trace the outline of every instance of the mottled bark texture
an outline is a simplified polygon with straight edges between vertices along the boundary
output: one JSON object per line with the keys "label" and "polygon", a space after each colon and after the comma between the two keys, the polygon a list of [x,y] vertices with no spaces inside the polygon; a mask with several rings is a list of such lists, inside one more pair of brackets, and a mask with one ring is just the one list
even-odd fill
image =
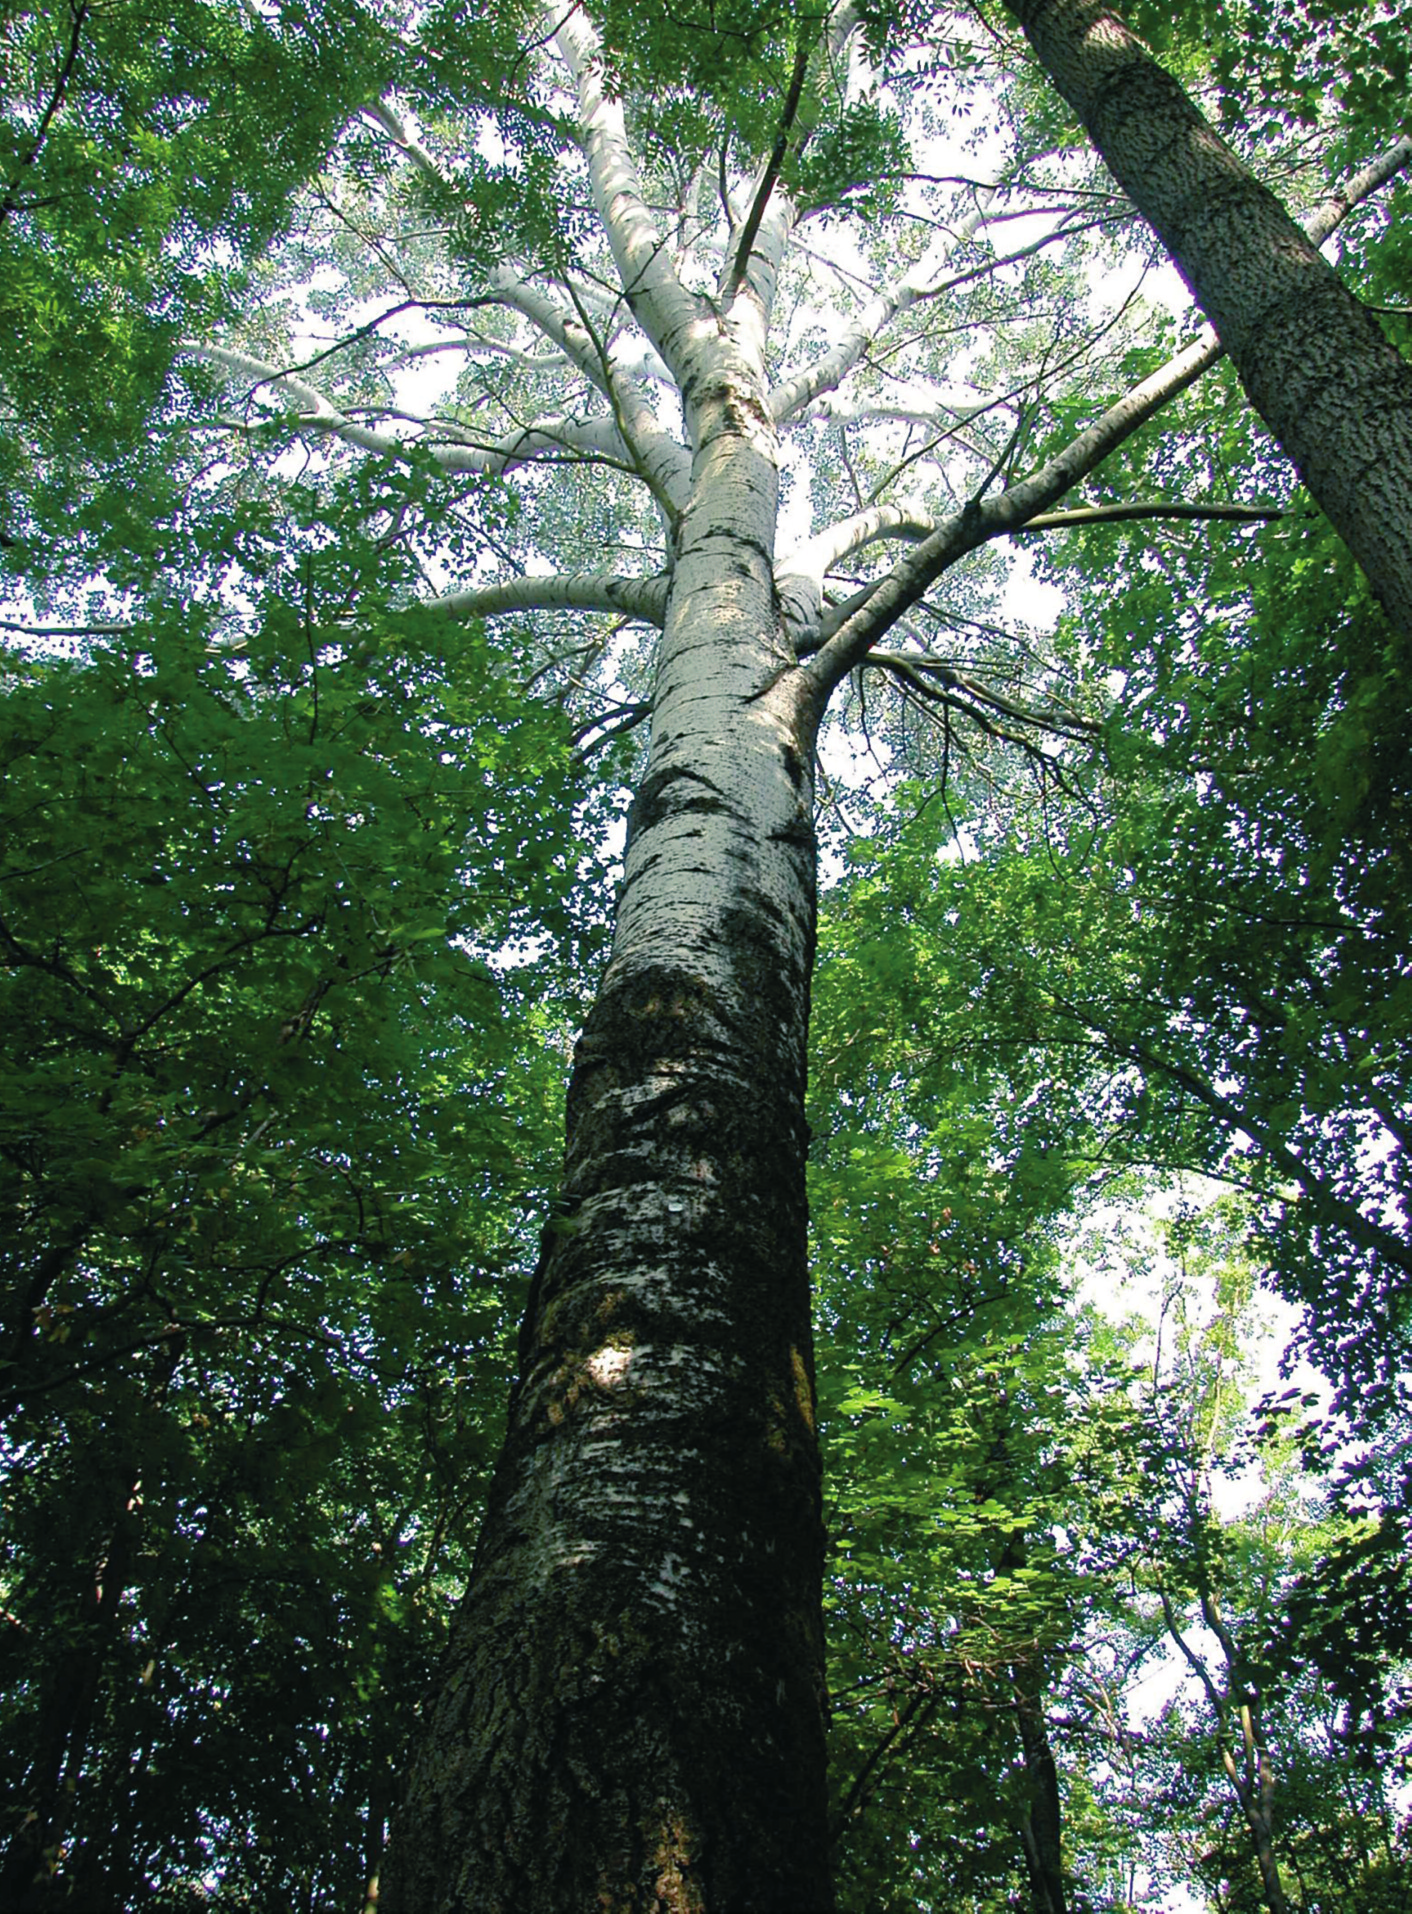
{"label": "mottled bark texture", "polygon": [[578,1050],[571,1086],[563,1211],[547,1232],[523,1341],[521,1378],[472,1581],[382,1886],[381,1914],[571,1914],[581,1910],[820,1909],[831,1906],[826,1858],[820,1585],[822,1545],[805,1233],[803,1084],[814,900],[809,743],[756,656],[752,691],[724,659],[704,678],[687,649],[665,662],[651,764],[636,803],[615,955]]}
{"label": "mottled bark texture", "polygon": [[[670,282],[634,298],[678,379],[691,451],[690,490],[675,524],[647,770],[634,804],[612,956],[570,1082],[563,1206],[547,1232],[523,1334],[519,1382],[470,1586],[382,1877],[380,1914],[578,1914],[578,1910],[766,1910],[802,1914],[832,1906],[827,1853],[821,1598],[823,1543],[806,1248],[804,1083],[816,885],[812,771],[817,705],[784,634],[773,570],[779,451],[765,396],[763,329],[774,278],[770,256],[758,256],[727,317]],[[643,221],[609,107],[581,58],[581,90],[600,204],[634,286],[661,267],[657,249],[634,265]],[[777,219],[761,237],[777,251],[784,233]]]}
{"label": "mottled bark texture", "polygon": [[1054,85],[1076,113],[1118,183],[1155,231],[1218,333],[1252,404],[1354,554],[1388,613],[1404,632],[1412,633],[1412,369],[1282,206],[1213,131],[1174,79],[1102,0],[1005,0]]}

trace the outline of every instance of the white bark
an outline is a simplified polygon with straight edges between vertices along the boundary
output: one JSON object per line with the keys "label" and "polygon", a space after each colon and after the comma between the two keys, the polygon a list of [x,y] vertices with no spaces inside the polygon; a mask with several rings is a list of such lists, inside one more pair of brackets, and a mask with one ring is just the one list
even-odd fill
{"label": "white bark", "polygon": [[848,557],[883,539],[917,540],[927,536],[936,529],[936,519],[901,505],[880,505],[837,522],[800,544],[776,565],[776,581],[786,626],[806,641],[817,631],[822,614],[824,581],[830,571]]}
{"label": "white bark", "polygon": [[[468,428],[456,422],[431,419],[412,420],[427,434],[449,433],[459,441],[454,445],[416,443],[447,473],[502,475],[547,457],[577,456],[604,459],[635,470],[634,451],[612,420],[606,416],[581,418],[559,415],[539,419],[505,435],[477,443]],[[194,343],[184,346],[185,355],[211,363],[254,390],[262,387],[293,400],[298,424],[307,430],[332,436],[353,447],[404,462],[412,450],[411,443],[359,422],[339,407],[321,390],[298,375],[246,353],[213,345]],[[386,416],[407,417],[388,408]]]}
{"label": "white bark", "polygon": [[698,317],[698,302],[682,285],[673,268],[668,247],[643,200],[631,156],[621,104],[606,93],[596,36],[586,18],[575,8],[562,19],[555,37],[578,93],[580,131],[596,208],[609,243],[626,301],[664,363],[680,381],[679,340],[689,334]]}
{"label": "white bark", "polygon": [[523,577],[481,587],[466,588],[426,602],[425,609],[456,618],[491,617],[513,612],[575,610],[613,614],[660,626],[665,614],[667,583],[664,578],[633,578],[591,573]]}
{"label": "white bark", "polygon": [[[988,500],[978,501],[938,522],[936,528],[882,578],[843,607],[837,616],[822,615],[821,634],[827,640],[808,668],[822,691],[835,686],[950,565],[991,538],[1024,529],[1051,507],[1149,419],[1224,355],[1214,330],[1206,325],[1195,340],[1109,407],[1092,425],[1032,474]],[[1412,139],[1402,139],[1306,216],[1303,227],[1316,245],[1327,239],[1355,205],[1412,162]]]}
{"label": "white bark", "polygon": [[[641,373],[595,335],[580,314],[569,314],[552,299],[508,268],[502,268],[492,281],[503,299],[563,351],[565,359],[609,401],[626,455],[669,516],[681,509],[689,480],[689,461],[684,448],[660,426],[639,393]],[[655,380],[657,367],[650,368]]]}
{"label": "white bark", "polygon": [[944,289],[943,269],[956,249],[979,232],[994,196],[994,188],[979,193],[974,206],[954,230],[940,234],[919,261],[887,289],[877,294],[864,308],[836,346],[809,367],[774,389],[769,399],[776,424],[783,424],[803,413],[823,394],[836,388],[861,361],[881,331],[903,312]]}

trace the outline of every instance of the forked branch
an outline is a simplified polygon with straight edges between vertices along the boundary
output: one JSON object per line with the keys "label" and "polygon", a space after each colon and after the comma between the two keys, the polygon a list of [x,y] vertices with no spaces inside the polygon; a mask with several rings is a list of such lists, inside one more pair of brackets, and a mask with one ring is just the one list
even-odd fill
{"label": "forked branch", "polygon": [[[991,539],[1028,528],[1150,418],[1224,355],[1215,331],[1207,325],[1196,340],[1108,408],[1088,429],[1025,479],[987,500],[972,500],[963,510],[947,517],[885,576],[849,605],[846,616],[806,668],[821,701],[859,663],[902,615],[917,603],[950,566]],[[1305,219],[1305,231],[1316,244],[1322,243],[1355,205],[1412,161],[1412,139],[1403,138]]]}

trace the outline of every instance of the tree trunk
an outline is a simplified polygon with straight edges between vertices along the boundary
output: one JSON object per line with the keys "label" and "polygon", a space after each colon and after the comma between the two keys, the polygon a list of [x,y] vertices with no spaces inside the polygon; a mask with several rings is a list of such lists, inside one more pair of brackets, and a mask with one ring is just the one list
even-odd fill
{"label": "tree trunk", "polygon": [[612,957],[580,1044],[570,1085],[562,1211],[547,1229],[523,1333],[519,1382],[469,1588],[382,1872],[380,1914],[577,1914],[577,1910],[822,1910],[833,1906],[827,1853],[821,1595],[823,1545],[806,1251],[804,1078],[809,982],[814,948],[813,704],[783,637],[771,570],[778,469],[772,428],[759,400],[764,370],[712,337],[684,387],[694,449],[692,495],[678,530],[646,773],[634,805]]}
{"label": "tree trunk", "polygon": [[1077,114],[1118,183],[1155,231],[1218,333],[1248,397],[1362,567],[1391,619],[1412,635],[1412,369],[1276,199],[1215,134],[1182,89],[1102,0],[1005,0],[1054,85]]}
{"label": "tree trunk", "polygon": [[74,1637],[65,1645],[47,1677],[39,1709],[30,1766],[15,1808],[18,1817],[0,1868],[0,1910],[14,1914],[55,1907],[83,1907],[100,1914],[112,1904],[91,1872],[80,1897],[74,1871],[85,1872],[82,1852],[63,1867],[75,1796],[82,1778],[95,1709],[115,1639],[122,1600],[130,1580],[142,1523],[137,1505],[138,1471],[130,1467],[115,1470],[112,1526],[100,1558],[82,1593]]}
{"label": "tree trunk", "polygon": [[1016,1712],[1029,1791],[1028,1813],[1020,1831],[1030,1882],[1034,1914],[1067,1914],[1062,1858],[1062,1812],[1058,1770],[1047,1731],[1038,1669],[1030,1664],[1014,1670],[1017,1691]]}
{"label": "tree trunk", "polygon": [[[1037,1641],[1029,1655],[1011,1666],[1015,1715],[1023,1758],[1026,1799],[1019,1831],[1029,1881],[1033,1914],[1067,1914],[1062,1848],[1063,1808],[1058,1770],[1048,1732],[1045,1711],[1046,1671]],[[998,1467],[993,1475],[983,1475],[976,1485],[976,1501],[1012,1500],[1021,1485],[1011,1462],[1012,1409],[1008,1391],[997,1390],[998,1428],[992,1443],[992,1455]],[[1009,1577],[1028,1567],[1028,1552],[1023,1533],[1010,1533],[996,1563],[997,1572]]]}
{"label": "tree trunk", "polygon": [[1273,1812],[1274,1778],[1267,1752],[1253,1733],[1251,1708],[1247,1704],[1241,1708],[1245,1761],[1245,1775],[1228,1747],[1222,1746],[1222,1759],[1247,1824],[1269,1914],[1288,1914],[1288,1905],[1284,1892],[1275,1849]]}

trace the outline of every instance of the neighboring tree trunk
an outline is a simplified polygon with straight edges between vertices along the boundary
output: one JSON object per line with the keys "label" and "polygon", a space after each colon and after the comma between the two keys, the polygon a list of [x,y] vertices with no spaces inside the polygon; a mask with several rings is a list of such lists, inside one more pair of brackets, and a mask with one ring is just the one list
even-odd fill
{"label": "neighboring tree trunk", "polygon": [[1220,336],[1251,402],[1362,566],[1392,620],[1412,635],[1412,369],[1275,198],[1216,135],[1180,87],[1109,7],[1096,0],[1005,0],[1054,85],[1078,116],[1118,182],[1157,234]]}
{"label": "neighboring tree trunk", "polygon": [[1274,1778],[1267,1750],[1256,1741],[1250,1706],[1244,1704],[1240,1710],[1247,1772],[1244,1778],[1230,1748],[1222,1746],[1222,1759],[1248,1824],[1269,1914],[1288,1914],[1288,1906],[1283,1889],[1275,1850],[1273,1812]]}
{"label": "neighboring tree trunk", "polygon": [[374,1754],[374,1762],[368,1781],[368,1799],[365,1824],[363,1914],[377,1914],[380,1896],[379,1875],[386,1838],[388,1818],[395,1799],[395,1782],[393,1772],[384,1752],[380,1747]]}
{"label": "neighboring tree trunk", "polygon": [[82,1893],[76,1891],[75,1870],[84,1874],[83,1856],[64,1856],[74,1797],[81,1781],[96,1706],[116,1634],[122,1599],[130,1579],[142,1526],[137,1501],[137,1471],[131,1467],[114,1470],[114,1502],[111,1531],[80,1599],[76,1628],[49,1672],[41,1698],[29,1771],[15,1807],[17,1816],[0,1869],[0,1909],[6,1914],[28,1914],[41,1909],[82,1907],[90,1914],[103,1914],[112,1902],[90,1871]]}
{"label": "neighboring tree trunk", "polygon": [[1030,1882],[1034,1914],[1067,1914],[1062,1861],[1062,1813],[1058,1771],[1047,1731],[1042,1698],[1035,1681],[1036,1670],[1031,1667],[1015,1670],[1018,1693],[1016,1711],[1030,1796],[1027,1816],[1020,1830]]}

